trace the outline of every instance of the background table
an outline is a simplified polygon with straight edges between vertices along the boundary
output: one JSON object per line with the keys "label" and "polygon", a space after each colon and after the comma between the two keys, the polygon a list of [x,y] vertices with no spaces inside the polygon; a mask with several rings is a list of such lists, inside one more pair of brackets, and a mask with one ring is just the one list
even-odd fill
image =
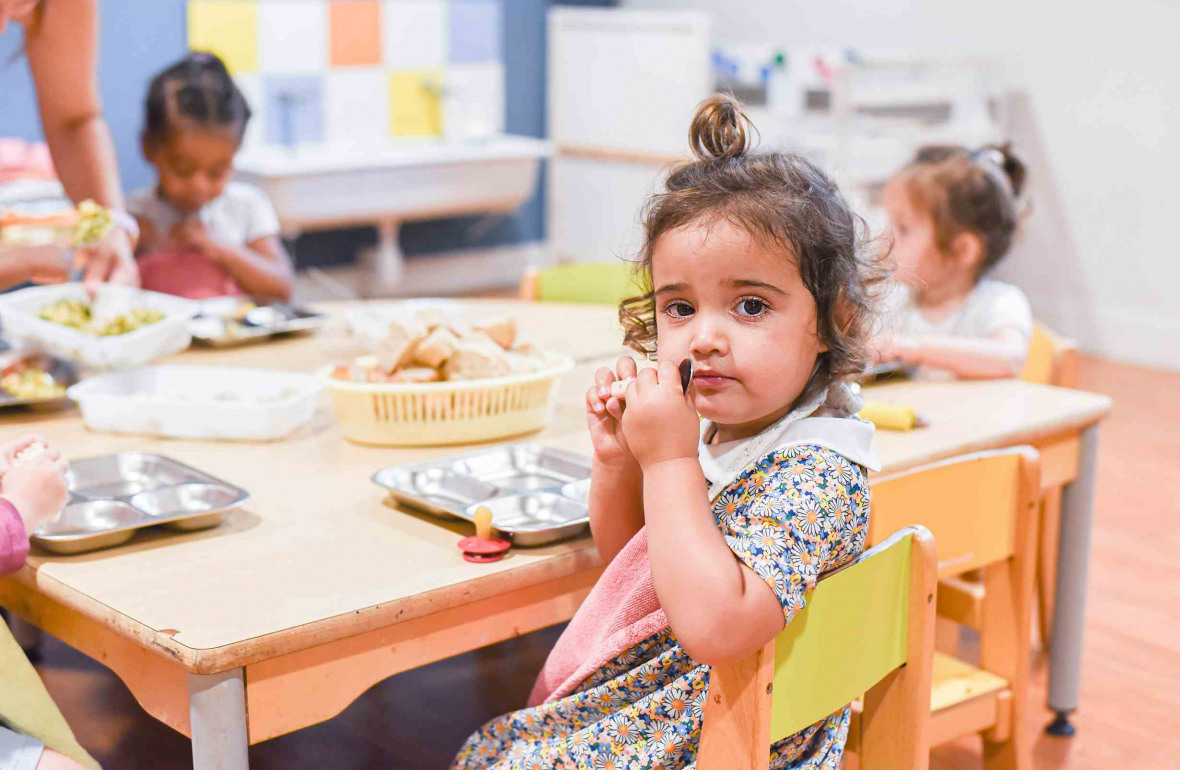
{"label": "background table", "polygon": [[[286,441],[268,444],[173,441],[88,433],[75,412],[5,418],[6,433],[37,429],[73,458],[131,450],[167,454],[250,490],[253,500],[218,528],[190,534],[144,533],[124,547],[69,557],[34,554],[25,569],[0,584],[0,603],[114,670],[148,712],[193,739],[195,767],[245,768],[247,746],[333,717],[377,681],[402,671],[566,620],[589,591],[602,567],[589,537],[537,549],[517,548],[499,564],[475,565],[463,561],[455,543],[466,527],[394,508],[369,478],[378,468],[458,451],[454,448],[402,449],[357,446],[343,440],[326,397],[312,422]],[[1088,547],[1094,427],[1110,407],[1106,397],[1014,382],[934,384],[908,383],[874,388],[873,396],[919,405],[932,426],[912,433],[879,433],[878,448],[887,473],[970,451],[1030,442],[1042,450],[1045,488],[1070,484],[1066,502],[1052,675],[1061,711],[1076,708],[1076,682]],[[523,440],[590,453],[582,409],[593,371],[620,351],[614,311],[576,306],[483,302],[475,314],[509,311],[517,316],[524,337],[543,347],[571,351],[583,362],[562,382],[556,419],[548,428]],[[322,336],[225,351],[192,350],[176,358],[177,362],[310,370],[332,360],[332,332]]]}

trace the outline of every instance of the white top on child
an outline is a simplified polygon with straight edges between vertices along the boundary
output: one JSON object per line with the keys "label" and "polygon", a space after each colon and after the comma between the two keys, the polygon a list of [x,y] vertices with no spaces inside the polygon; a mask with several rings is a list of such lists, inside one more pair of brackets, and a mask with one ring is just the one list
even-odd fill
{"label": "white top on child", "polygon": [[945,317],[936,321],[929,320],[911,300],[909,291],[904,288],[891,291],[886,300],[885,312],[888,326],[896,335],[940,335],[962,337],[986,338],[1006,329],[1017,330],[1026,340],[1031,339],[1033,323],[1031,308],[1024,294],[1018,287],[992,279],[983,279],[978,282],[960,307]]}
{"label": "white top on child", "polygon": [[[230,181],[223,193],[200,209],[198,216],[208,233],[222,243],[243,247],[260,238],[278,235],[280,231],[279,221],[271,202],[261,190],[242,182]],[[157,188],[153,186],[136,191],[129,199],[127,208],[129,212],[148,221],[160,235],[165,235],[177,224],[185,219],[185,215],[170,203],[159,196]]]}
{"label": "white top on child", "polygon": [[[965,338],[988,338],[1004,330],[1015,330],[1027,344],[1032,339],[1033,319],[1031,308],[1023,292],[1016,286],[992,279],[982,279],[973,288],[961,306],[943,318],[936,320],[928,319],[912,300],[912,291],[906,286],[893,286],[885,296],[882,308],[882,322],[885,333],[898,337],[931,336],[949,336]],[[916,375],[921,378],[934,375],[933,371],[923,366]]]}

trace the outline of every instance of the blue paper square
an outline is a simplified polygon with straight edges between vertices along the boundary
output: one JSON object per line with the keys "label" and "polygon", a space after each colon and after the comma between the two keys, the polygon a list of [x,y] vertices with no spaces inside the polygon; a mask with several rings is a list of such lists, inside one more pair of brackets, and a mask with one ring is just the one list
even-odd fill
{"label": "blue paper square", "polygon": [[449,41],[450,61],[457,63],[476,63],[499,62],[502,57],[502,31],[501,8],[498,0],[451,0],[449,8],[450,22],[450,34]]}
{"label": "blue paper square", "polygon": [[320,142],[323,138],[323,92],[320,78],[316,76],[285,76],[275,75],[266,77],[265,88],[265,102],[266,140],[268,144],[291,146],[299,144]]}

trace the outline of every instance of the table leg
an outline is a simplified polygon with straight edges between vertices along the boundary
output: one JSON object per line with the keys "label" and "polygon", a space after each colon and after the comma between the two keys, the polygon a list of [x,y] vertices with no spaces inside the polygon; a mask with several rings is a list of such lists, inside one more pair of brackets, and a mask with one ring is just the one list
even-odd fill
{"label": "table leg", "polygon": [[1077,477],[1063,490],[1061,522],[1059,531],[1055,607],[1050,648],[1048,705],[1057,715],[1047,729],[1051,735],[1072,736],[1075,730],[1068,717],[1078,706],[1088,568],[1090,559],[1098,430],[1098,425],[1091,425],[1081,432]]}
{"label": "table leg", "polygon": [[189,675],[190,723],[194,770],[248,770],[248,740],[244,669],[239,668],[213,675]]}
{"label": "table leg", "polygon": [[371,283],[366,284],[362,292],[366,296],[378,296],[395,288],[400,282],[404,267],[404,256],[400,248],[399,240],[400,222],[392,220],[383,220],[376,225],[378,240],[377,244],[363,256],[363,260],[367,265],[370,272]]}

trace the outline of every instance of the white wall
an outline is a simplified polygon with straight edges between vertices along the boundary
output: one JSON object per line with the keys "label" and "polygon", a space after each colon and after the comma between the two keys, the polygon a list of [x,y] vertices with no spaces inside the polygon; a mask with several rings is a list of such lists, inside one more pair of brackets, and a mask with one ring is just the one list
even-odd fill
{"label": "white wall", "polygon": [[1180,369],[1180,59],[1180,4],[1172,0],[1132,0],[1117,4],[1101,0],[992,0],[986,3],[933,0],[822,0],[624,0],[623,6],[639,8],[696,8],[712,13],[713,40],[771,42],[784,45],[827,45],[985,55],[999,60],[1010,85],[1019,92],[1013,124],[1017,149],[1031,165],[1030,191],[1034,209],[1020,242],[999,272],[1025,289],[1039,318],[1078,340],[1085,349],[1116,358]]}

